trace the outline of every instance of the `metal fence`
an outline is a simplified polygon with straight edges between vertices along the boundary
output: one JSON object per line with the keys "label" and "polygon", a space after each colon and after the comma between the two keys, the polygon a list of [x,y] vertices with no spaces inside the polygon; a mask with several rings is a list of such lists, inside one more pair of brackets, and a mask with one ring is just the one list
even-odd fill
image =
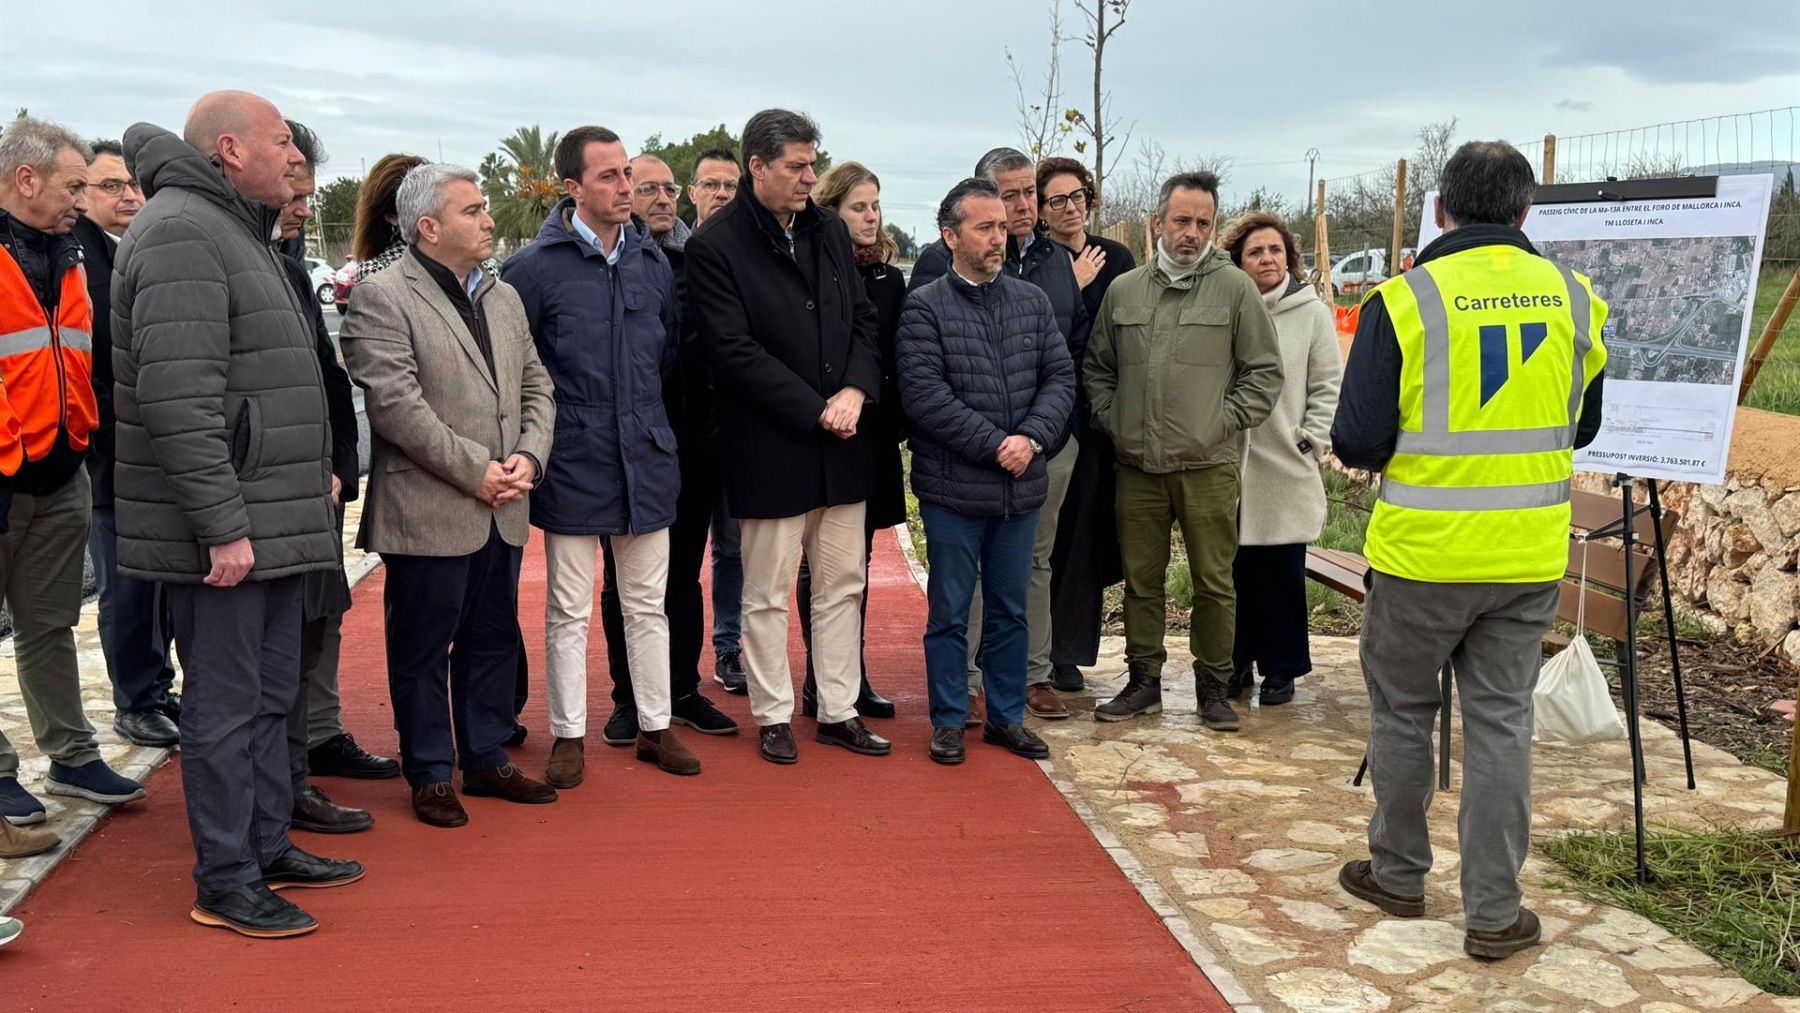
{"label": "metal fence", "polygon": [[[1800,193],[1796,193],[1796,175],[1800,173],[1800,105],[1561,137],[1552,134],[1516,146],[1538,167],[1542,181],[1564,183],[1690,175],[1725,175],[1769,173],[1775,185],[1764,252],[1764,266],[1784,271],[1800,267]],[[1416,241],[1425,191],[1434,188],[1442,160],[1453,147],[1414,152],[1403,162],[1323,179],[1312,212],[1323,221],[1317,235],[1328,240],[1332,261],[1363,251],[1374,251],[1385,265]],[[1396,208],[1402,223],[1399,244],[1394,243]],[[1337,287],[1354,291],[1356,280]]]}

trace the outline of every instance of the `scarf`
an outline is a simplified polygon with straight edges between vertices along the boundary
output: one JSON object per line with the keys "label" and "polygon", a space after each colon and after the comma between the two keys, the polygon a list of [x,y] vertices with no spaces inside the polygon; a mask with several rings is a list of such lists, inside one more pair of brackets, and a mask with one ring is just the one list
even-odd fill
{"label": "scarf", "polygon": [[1179,266],[1165,251],[1159,238],[1156,249],[1158,266],[1173,284],[1185,281],[1191,276],[1196,274],[1213,252],[1213,245],[1209,240],[1193,264],[1185,267]]}
{"label": "scarf", "polygon": [[374,257],[358,264],[355,276],[355,284],[360,284],[368,278],[397,262],[407,249],[407,244],[397,236],[388,246]]}
{"label": "scarf", "polygon": [[1273,313],[1280,303],[1297,291],[1307,286],[1297,277],[1290,275],[1286,279],[1286,284],[1279,284],[1268,291],[1262,293],[1262,298],[1269,310]]}
{"label": "scarf", "polygon": [[866,246],[858,246],[854,248],[854,256],[856,265],[860,267],[869,266],[883,262],[881,251],[881,244],[877,243]]}

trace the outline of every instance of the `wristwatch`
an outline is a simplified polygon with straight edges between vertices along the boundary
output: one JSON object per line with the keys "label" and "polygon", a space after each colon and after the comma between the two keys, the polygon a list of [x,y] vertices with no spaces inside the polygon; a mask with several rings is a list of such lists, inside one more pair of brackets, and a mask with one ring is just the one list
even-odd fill
{"label": "wristwatch", "polygon": [[1034,454],[1038,455],[1042,455],[1044,451],[1044,446],[1034,438],[1027,436],[1028,442]]}

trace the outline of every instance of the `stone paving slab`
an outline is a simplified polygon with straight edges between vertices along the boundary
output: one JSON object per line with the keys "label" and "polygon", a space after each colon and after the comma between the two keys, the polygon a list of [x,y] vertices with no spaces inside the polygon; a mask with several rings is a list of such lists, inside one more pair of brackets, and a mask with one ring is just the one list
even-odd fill
{"label": "stone paving slab", "polygon": [[[43,801],[48,813],[47,827],[60,835],[63,845],[46,854],[15,860],[0,859],[0,914],[5,914],[44,879],[106,817],[112,807],[83,800],[48,795],[42,790],[50,761],[36,746],[20,692],[11,637],[0,643],[0,726],[20,755],[20,782]],[[75,630],[85,711],[98,736],[102,757],[116,770],[135,779],[145,778],[170,757],[171,750],[138,746],[119,737],[113,730],[115,708],[97,630],[97,601],[86,602]],[[345,545],[346,568],[353,586],[379,564],[379,557],[353,547],[354,535],[360,516],[360,499],[347,506]]]}
{"label": "stone paving slab", "polygon": [[[1547,944],[1492,964],[1471,960],[1461,950],[1463,926],[1456,874],[1455,792],[1460,788],[1460,726],[1454,732],[1452,793],[1435,801],[1431,824],[1437,864],[1428,881],[1425,919],[1393,920],[1342,892],[1335,879],[1341,863],[1367,854],[1364,833],[1373,802],[1370,788],[1351,785],[1368,731],[1367,699],[1353,639],[1313,638],[1315,674],[1301,681],[1293,704],[1267,710],[1241,707],[1243,730],[1235,735],[1207,732],[1198,722],[1185,638],[1170,638],[1164,714],[1115,724],[1095,723],[1090,708],[1124,686],[1123,640],[1108,637],[1072,721],[1035,724],[1054,752],[1041,766],[1220,991],[1241,1009],[1361,1013],[1383,1010],[1642,1010],[1663,1013],[1719,1008],[1800,1013],[1800,1000],[1770,996],[1647,920],[1552,886],[1559,869],[1534,851],[1522,874],[1527,903],[1541,915]],[[1685,790],[1679,739],[1658,724],[1645,720],[1647,821],[1653,826],[1779,828],[1787,789],[1785,781],[1700,742],[1693,743],[1698,791]],[[1534,838],[1579,829],[1631,827],[1630,754],[1623,742],[1580,746],[1540,744],[1534,752]]]}

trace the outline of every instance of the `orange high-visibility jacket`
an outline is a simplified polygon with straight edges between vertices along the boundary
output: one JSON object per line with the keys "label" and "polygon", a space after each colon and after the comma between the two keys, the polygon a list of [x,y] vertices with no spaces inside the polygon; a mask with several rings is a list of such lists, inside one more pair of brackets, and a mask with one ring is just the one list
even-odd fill
{"label": "orange high-visibility jacket", "polygon": [[53,320],[49,317],[17,262],[0,246],[0,389],[0,475],[14,475],[23,461],[40,460],[51,453],[61,432],[66,432],[69,447],[78,453],[86,450],[99,416],[92,384],[92,317],[84,264],[78,261],[67,266],[59,280],[59,297]]}

